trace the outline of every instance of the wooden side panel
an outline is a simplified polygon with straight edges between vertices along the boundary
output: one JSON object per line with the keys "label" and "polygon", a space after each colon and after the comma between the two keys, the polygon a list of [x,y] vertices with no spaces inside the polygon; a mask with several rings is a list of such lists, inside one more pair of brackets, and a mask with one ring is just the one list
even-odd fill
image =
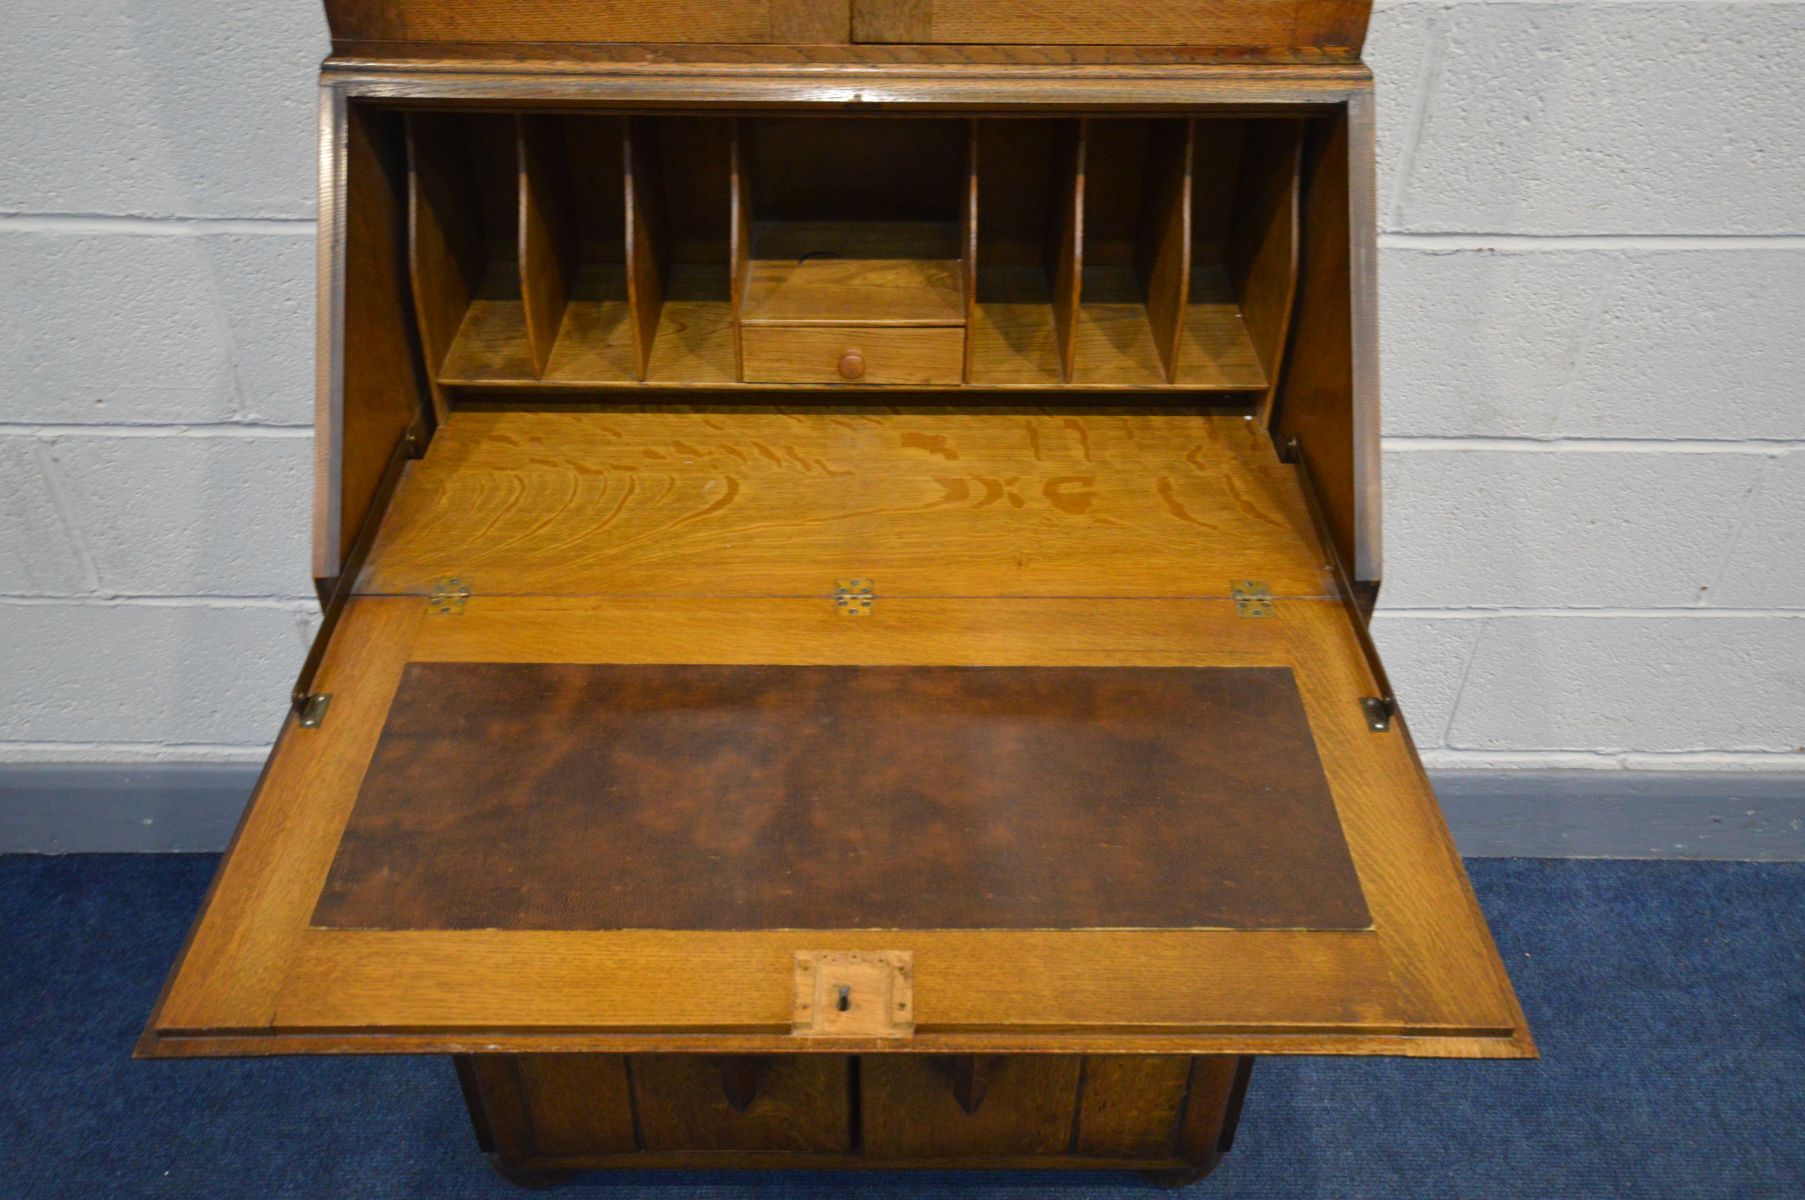
{"label": "wooden side panel", "polygon": [[1055,151],[1055,204],[1059,205],[1052,225],[1048,253],[1051,268],[1054,323],[1063,378],[1068,383],[1076,378],[1076,353],[1083,270],[1085,165],[1089,120],[1061,126]]}
{"label": "wooden side panel", "polygon": [[409,224],[412,292],[436,415],[443,422],[449,407],[436,378],[480,283],[484,262],[481,229],[474,216],[460,201],[453,180],[461,169],[455,156],[455,137],[440,114],[415,114],[407,117]]}
{"label": "wooden side panel", "polygon": [[521,117],[518,123],[519,259],[526,328],[535,377],[544,377],[576,279],[578,238],[562,118]]}
{"label": "wooden side panel", "polygon": [[1359,281],[1354,278],[1350,218],[1350,124],[1345,116],[1312,123],[1304,149],[1300,265],[1292,318],[1292,334],[1269,418],[1274,442],[1282,447],[1296,437],[1317,488],[1336,547],[1345,562],[1369,568],[1355,571],[1359,579],[1376,579],[1376,530],[1367,526],[1376,515],[1378,487],[1376,453],[1368,455],[1362,439],[1377,439],[1376,420],[1357,432],[1356,355],[1372,350],[1355,346],[1353,301]]}
{"label": "wooden side panel", "polygon": [[323,580],[334,577],[365,520],[397,443],[430,406],[410,302],[408,161],[405,130],[398,115],[345,104],[338,92],[323,92],[322,139],[330,165],[321,180],[320,371],[316,417],[314,575]]}
{"label": "wooden side panel", "polygon": [[1191,259],[1192,124],[1188,121],[1157,122],[1149,137],[1146,160],[1146,179],[1142,211],[1138,224],[1137,265],[1155,341],[1168,382],[1175,379],[1179,346],[1185,318]]}
{"label": "wooden side panel", "polygon": [[697,0],[677,5],[658,0],[612,0],[608,3],[553,3],[535,0],[325,0],[335,46],[351,42],[528,43],[640,42],[645,43],[792,43],[845,42],[849,23],[848,0]]}
{"label": "wooden side panel", "polygon": [[[1297,282],[1298,229],[1303,123],[1295,121],[1252,121],[1245,137],[1239,189],[1225,243],[1225,266],[1233,291],[1239,302],[1249,337],[1270,380],[1278,380]],[[1269,385],[1265,404],[1270,405],[1273,392]]]}
{"label": "wooden side panel", "polygon": [[1371,0],[1130,0],[1102,6],[1085,0],[989,0],[982,4],[961,0],[853,0],[852,33],[857,42],[906,43],[1184,46],[1274,57],[1312,52],[1318,57],[1347,61],[1357,57],[1362,44]]}
{"label": "wooden side panel", "polygon": [[669,263],[663,207],[658,196],[660,178],[657,127],[650,118],[635,118],[627,122],[625,145],[626,237],[628,289],[639,367],[639,379],[645,379],[649,373],[653,343],[657,333]]}
{"label": "wooden side panel", "polygon": [[1081,1058],[1071,1055],[991,1057],[987,1062],[981,1099],[964,1090],[966,1101],[977,1100],[971,1112],[962,1104],[959,1074],[963,1056],[933,1055],[866,1056],[861,1066],[861,1104],[863,1148],[872,1158],[915,1158],[958,1155],[1059,1155],[1068,1151],[1076,1106]]}
{"label": "wooden side panel", "polygon": [[1089,1156],[1149,1159],[1172,1155],[1180,1117],[1184,1111],[1191,1060],[1182,1057],[1151,1055],[1090,1056],[1085,1061],[1075,1142],[1076,1153]]}
{"label": "wooden side panel", "polygon": [[853,1145],[850,1060],[844,1055],[735,1056],[656,1054],[635,1056],[632,1063],[636,1103],[647,1152],[682,1150],[824,1152],[849,1151]]}

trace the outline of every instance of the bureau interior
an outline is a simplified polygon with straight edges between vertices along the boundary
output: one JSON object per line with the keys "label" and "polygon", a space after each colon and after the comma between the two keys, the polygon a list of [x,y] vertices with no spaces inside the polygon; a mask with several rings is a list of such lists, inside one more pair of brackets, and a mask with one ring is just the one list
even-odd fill
{"label": "bureau interior", "polygon": [[441,413],[475,390],[514,397],[631,388],[801,388],[1150,389],[1214,393],[1212,403],[1259,405],[1277,382],[1298,275],[1306,118],[1281,115],[1025,118],[618,115],[614,113],[416,111],[387,115],[405,150],[406,263],[424,366]]}

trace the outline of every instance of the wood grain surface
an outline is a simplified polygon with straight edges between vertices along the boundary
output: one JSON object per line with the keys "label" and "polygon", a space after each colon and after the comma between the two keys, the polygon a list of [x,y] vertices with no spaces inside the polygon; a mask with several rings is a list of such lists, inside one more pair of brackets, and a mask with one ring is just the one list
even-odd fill
{"label": "wood grain surface", "polygon": [[[334,696],[319,728],[286,727],[139,1051],[154,1055],[376,1052],[591,1056],[472,1065],[473,1086],[526,1098],[494,1107],[495,1134],[596,1162],[676,1160],[683,1150],[633,1150],[630,1053],[729,1054],[717,1069],[656,1082],[685,1109],[671,1144],[716,1138],[721,1156],[839,1164],[845,1149],[735,1150],[735,1129],[787,1091],[746,1056],[803,1051],[822,1081],[806,1108],[876,1105],[901,1162],[933,1162],[904,1146],[924,1122],[997,1162],[1209,1161],[1237,1089],[1233,1059],[1198,1059],[1175,1109],[1169,1055],[1277,1053],[1532,1056],[1535,1049],[1403,723],[1372,733],[1358,703],[1377,688],[1296,485],[1263,425],[1302,438],[1339,545],[1365,582],[1378,578],[1372,88],[1358,57],[1366,0],[1133,0],[1118,8],[903,0],[723,0],[698,6],[562,5],[533,0],[328,0],[335,41],[322,112],[321,460],[315,571],[330,575],[399,428],[430,401],[442,419],[423,460],[411,464],[313,686]],[[491,712],[402,682],[490,674],[586,678],[631,665],[672,679],[696,667],[820,667],[851,679],[903,667],[1252,673],[1294,680],[1298,744],[1309,744],[1371,928],[987,928],[799,929],[317,928],[310,924],[341,843],[355,854],[359,792],[384,785],[378,734],[433,709],[430,739],[456,743],[455,722],[493,734],[414,782],[415,817],[551,721],[580,743],[584,705]],[[952,285],[901,288],[963,343],[952,386],[1058,390],[1065,407],[1003,409],[1003,393],[869,392],[895,408],[843,406],[844,384],[744,384],[739,326],[760,238],[795,222],[848,220],[871,235],[917,221],[946,235],[931,253],[891,240],[875,261],[957,264]],[[915,1052],[965,1056],[891,1091],[842,1056],[887,1057],[897,1046],[792,1037],[796,954],[907,951],[914,965]],[[1025,1052],[1074,1081],[1020,1090],[995,1055]],[[1131,785],[1160,766],[1105,757],[1064,770]],[[850,576],[873,582],[867,618],[838,617],[832,588]],[[424,598],[445,575],[469,581],[462,613],[428,613]],[[875,307],[837,292],[798,311],[822,325]],[[1271,590],[1271,616],[1243,617],[1227,593],[1248,579]],[[683,838],[731,835],[734,821],[708,817]],[[1033,1097],[1057,1092],[1064,1119],[1040,1121]],[[606,409],[603,390],[627,388],[648,405]],[[1241,412],[1185,412],[1214,390]],[[1189,170],[1163,130],[1187,127]],[[754,390],[783,408],[729,407]],[[919,1115],[922,1088],[949,1111]]]}
{"label": "wood grain surface", "polygon": [[994,1053],[1020,1047],[1226,1053],[1371,1053],[1524,1055],[1534,1050],[1407,737],[1367,731],[1356,698],[1371,683],[1338,601],[1280,600],[1273,619],[1241,619],[1227,600],[923,600],[897,603],[870,621],[845,621],[824,598],[659,600],[477,597],[459,617],[427,617],[417,599],[355,599],[323,680],[338,693],[325,727],[286,734],[202,925],[142,1048],[147,1053],[391,1050],[707,1048],[771,1052],[789,1045],[795,951],[874,948],[867,933],[490,931],[374,932],[306,928],[400,674],[400,660],[890,662],[1287,666],[1293,671],[1375,928],[1371,933],[1274,931],[900,931],[883,938],[916,956],[917,1047]]}
{"label": "wood grain surface", "polygon": [[[658,1054],[633,1058],[635,1102],[646,1151],[708,1150],[717,1151],[847,1152],[853,1148],[852,1098],[849,1090],[850,1060],[842,1055],[770,1056],[736,1060],[713,1056]],[[750,1096],[737,1112],[723,1078],[739,1067],[749,1076]]]}
{"label": "wood grain surface", "polygon": [[997,1060],[982,1102],[970,1113],[956,1100],[950,1078],[958,1062],[945,1056],[871,1056],[862,1063],[860,1110],[864,1153],[875,1158],[918,1158],[936,1154],[967,1156],[1056,1155],[1067,1151],[1078,1090],[1080,1058],[1067,1055],[1009,1057]]}
{"label": "wood grain surface", "polygon": [[336,577],[371,512],[387,464],[400,440],[434,405],[411,361],[416,352],[409,331],[407,152],[405,133],[397,114],[360,110],[348,112],[329,102],[324,113],[328,145],[340,163],[341,177],[323,182],[321,219],[340,231],[335,257],[345,287],[342,306],[334,303],[321,313],[322,332],[329,338],[321,358],[316,416],[322,432],[315,446],[314,569],[317,580]]}
{"label": "wood grain surface", "polygon": [[772,411],[666,412],[467,412],[456,414],[404,480],[359,584],[366,593],[427,593],[441,576],[467,576],[479,594],[825,595],[839,578],[872,575],[881,596],[983,595],[1224,596],[1235,578],[1263,579],[1276,595],[1328,595],[1332,586],[1294,479],[1253,422],[1230,415],[1106,416],[1026,410],[1011,415],[860,409],[810,416]]}
{"label": "wood grain surface", "polygon": [[980,4],[950,0],[852,0],[852,35],[856,42],[992,44],[1205,45],[1224,47],[1270,47],[1310,45],[1354,57],[1362,44],[1369,4],[1366,0],[1267,0],[1251,3],[1241,0],[1125,0],[1103,7],[1076,0],[995,0]]}
{"label": "wood grain surface", "polygon": [[1371,0],[1129,0],[1104,9],[1068,0],[1049,3],[1006,0],[977,4],[938,0],[710,0],[678,6],[631,0],[602,5],[575,5],[529,0],[328,0],[326,6],[335,47],[343,49],[366,43],[487,44],[492,55],[510,44],[574,45],[619,42],[656,44],[711,43],[727,45],[769,43],[844,47],[847,42],[977,45],[1188,47],[1216,54],[1285,60],[1302,55],[1349,62],[1359,56]]}
{"label": "wood grain surface", "polygon": [[[1147,1159],[1167,1157],[1173,1153],[1180,1117],[1184,1115],[1191,1060],[1167,1056],[1123,1055],[1115,1056],[1088,1056],[1084,1063],[1079,1114],[1074,1132],[1075,1151],[1085,1155]],[[1208,1097],[1200,1098],[1199,1108],[1208,1113]]]}
{"label": "wood grain surface", "polygon": [[[524,397],[569,390],[734,385],[1016,387],[1075,384],[1087,387],[1247,391],[1249,402],[1268,400],[1278,372],[1296,267],[1299,121],[1090,118],[1081,121],[720,119],[414,114],[413,286],[428,369],[441,416],[460,387],[511,388]],[[866,329],[881,353],[807,329]],[[880,329],[954,327],[960,335],[906,337]],[[497,231],[517,233],[518,245],[497,243]]]}

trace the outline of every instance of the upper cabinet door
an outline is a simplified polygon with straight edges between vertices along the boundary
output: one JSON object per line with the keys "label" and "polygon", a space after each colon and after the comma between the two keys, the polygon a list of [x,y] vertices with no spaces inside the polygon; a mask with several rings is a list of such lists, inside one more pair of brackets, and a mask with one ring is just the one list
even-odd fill
{"label": "upper cabinet door", "polygon": [[849,0],[694,0],[676,5],[663,0],[568,0],[559,4],[537,0],[493,0],[487,3],[468,3],[463,0],[325,0],[335,48],[371,42],[410,43],[540,44],[647,43],[786,44],[843,43],[847,38]]}
{"label": "upper cabinet door", "polygon": [[1249,56],[1353,58],[1358,55],[1370,6],[1369,0],[1123,0],[1102,6],[1091,0],[992,0],[981,5],[955,0],[852,0],[853,41],[878,43],[1116,45],[1212,48]]}

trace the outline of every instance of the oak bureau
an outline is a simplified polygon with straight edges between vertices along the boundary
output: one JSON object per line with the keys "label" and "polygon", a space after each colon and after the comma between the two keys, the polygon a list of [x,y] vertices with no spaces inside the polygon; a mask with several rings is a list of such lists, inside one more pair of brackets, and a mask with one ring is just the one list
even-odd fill
{"label": "oak bureau", "polygon": [[594,1166],[866,1166],[1129,1167],[1169,1183],[1206,1173],[1227,1149],[1260,1055],[1534,1056],[1533,1043],[1366,629],[1380,574],[1372,80],[1359,60],[1367,0],[990,0],[480,0],[326,0],[334,46],[321,78],[318,404],[313,567],[325,616],[262,780],[138,1049],[145,1056],[410,1053],[453,1059],[481,1149],[516,1180]]}

